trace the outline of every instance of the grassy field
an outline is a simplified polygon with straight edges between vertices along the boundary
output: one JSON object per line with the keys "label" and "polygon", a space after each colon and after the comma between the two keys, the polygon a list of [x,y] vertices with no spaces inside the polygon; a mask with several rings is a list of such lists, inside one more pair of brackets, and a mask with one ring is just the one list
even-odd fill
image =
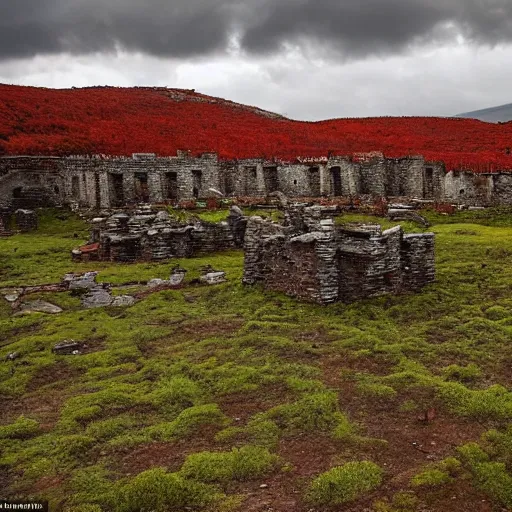
{"label": "grassy field", "polygon": [[[243,253],[236,251],[178,261],[188,272],[186,282],[195,278],[205,263],[227,272],[228,283],[212,287],[188,284],[182,289],[151,294],[132,307],[81,310],[79,299],[66,292],[34,295],[64,307],[60,315],[14,315],[8,303],[0,297],[0,497],[49,499],[51,509],[71,512],[204,511],[298,512],[331,510],[388,512],[457,511],[483,512],[512,510],[512,234],[512,211],[494,210],[447,216],[428,214],[436,234],[437,282],[420,294],[382,297],[347,305],[316,306],[241,284]],[[71,263],[69,251],[87,238],[87,226],[67,212],[42,213],[39,232],[0,240],[0,278],[2,287],[58,282],[69,271],[100,270],[99,280],[119,284],[168,276],[175,261],[159,264]],[[57,356],[50,351],[57,342],[72,339],[87,344],[81,355]],[[5,358],[14,351],[21,356],[13,362]]]}

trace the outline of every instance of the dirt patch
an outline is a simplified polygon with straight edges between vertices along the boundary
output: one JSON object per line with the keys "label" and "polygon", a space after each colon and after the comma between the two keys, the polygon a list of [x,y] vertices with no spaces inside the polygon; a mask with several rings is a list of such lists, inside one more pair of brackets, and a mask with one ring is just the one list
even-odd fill
{"label": "dirt patch", "polygon": [[246,392],[234,393],[218,399],[217,402],[224,414],[234,419],[242,425],[251,417],[256,414],[266,411],[277,405],[285,403],[293,400],[293,396],[285,386],[273,385],[250,392]]}
{"label": "dirt patch", "polygon": [[242,318],[224,318],[216,319],[199,321],[191,323],[186,323],[180,326],[178,336],[188,341],[200,341],[200,340],[212,337],[231,337],[235,335],[244,324],[245,320]]}
{"label": "dirt patch", "polygon": [[[342,449],[342,445],[326,436],[314,434],[281,439],[277,453],[282,459],[283,463],[287,463],[285,470],[278,469],[275,473],[259,480],[237,486],[233,485],[227,490],[231,493],[240,493],[248,497],[241,508],[245,512],[305,512],[313,509],[303,501],[304,492],[310,480],[331,467],[334,459]],[[261,484],[267,487],[260,488]]]}
{"label": "dirt patch", "polygon": [[336,340],[338,336],[331,334],[328,329],[322,326],[317,326],[314,330],[308,331],[302,331],[293,337],[294,340],[300,342],[309,342],[315,345],[320,345],[329,343]]}
{"label": "dirt patch", "polygon": [[35,393],[19,399],[3,400],[0,403],[2,410],[2,424],[8,424],[13,422],[21,415],[34,419],[40,422],[40,426],[43,431],[49,431],[54,427],[60,416],[60,412],[63,405],[70,395],[65,385],[47,390],[42,393]]}
{"label": "dirt patch", "polygon": [[[38,390],[39,388],[60,382],[67,381],[77,378],[82,374],[81,370],[70,365],[65,361],[59,361],[53,364],[43,367],[37,370],[28,384],[26,390],[29,393]],[[73,358],[77,356],[69,356]]]}
{"label": "dirt patch", "polygon": [[182,465],[186,457],[191,454],[203,451],[214,451],[220,449],[213,439],[218,429],[207,425],[197,429],[192,437],[174,442],[155,442],[143,444],[125,451],[123,450],[118,451],[109,457],[114,460],[111,464],[113,470],[125,476],[129,476],[136,475],[151,468],[160,467],[166,468],[170,471],[178,471]]}

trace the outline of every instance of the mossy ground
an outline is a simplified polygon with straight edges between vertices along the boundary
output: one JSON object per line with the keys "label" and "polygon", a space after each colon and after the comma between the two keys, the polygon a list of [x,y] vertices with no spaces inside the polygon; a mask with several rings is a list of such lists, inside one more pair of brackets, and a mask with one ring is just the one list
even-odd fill
{"label": "mossy ground", "polygon": [[[186,284],[184,288],[149,295],[132,307],[81,310],[78,298],[64,292],[37,295],[64,308],[63,314],[14,316],[7,302],[0,299],[0,488],[5,496],[36,497],[50,500],[52,510],[78,511],[197,510],[248,510],[303,511],[312,509],[307,496],[316,477],[352,462],[368,461],[379,466],[382,479],[354,495],[343,510],[408,511],[486,511],[512,508],[512,392],[510,388],[512,345],[512,213],[504,209],[444,216],[428,213],[436,239],[437,282],[418,294],[375,298],[350,305],[338,304],[325,307],[297,302],[282,295],[241,285],[243,253],[234,251],[180,261],[190,281],[206,263],[227,272],[229,282],[215,287]],[[69,251],[87,238],[87,226],[66,211],[43,212],[39,232],[0,240],[0,277],[3,287],[56,282],[68,271],[100,270],[99,280],[120,284],[167,277],[175,261],[159,264],[71,263]],[[59,356],[50,352],[53,344],[70,338],[88,344],[81,356]],[[324,493],[315,510],[330,510]],[[14,362],[4,360],[12,351],[21,354]]]}

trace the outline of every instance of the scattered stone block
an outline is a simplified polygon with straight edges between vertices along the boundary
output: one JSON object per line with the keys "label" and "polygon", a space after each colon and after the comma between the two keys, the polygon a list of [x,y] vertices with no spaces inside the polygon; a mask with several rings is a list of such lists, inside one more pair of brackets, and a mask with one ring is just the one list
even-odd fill
{"label": "scattered stone block", "polygon": [[64,277],[63,282],[68,284],[68,290],[91,289],[97,287],[96,279],[99,272],[87,272],[84,274],[66,274]]}
{"label": "scattered stone block", "polygon": [[210,272],[201,277],[200,276],[200,281],[209,285],[214,285],[223,283],[227,281],[226,277],[226,273],[221,271],[217,271],[219,272]]}
{"label": "scattered stone block", "polygon": [[14,289],[8,290],[6,289],[1,292],[3,295],[5,300],[11,303],[16,302],[23,293],[23,289]]}
{"label": "scattered stone block", "polygon": [[136,300],[134,297],[127,295],[125,295],[121,296],[115,296],[111,305],[114,307],[127,307],[131,306],[135,304]]}
{"label": "scattered stone block", "polygon": [[66,340],[57,344],[52,348],[52,352],[58,355],[68,355],[80,353],[79,352],[82,347],[81,344],[76,342],[72,340]]}
{"label": "scattered stone block", "polygon": [[150,288],[155,288],[168,284],[169,282],[165,280],[157,278],[150,280],[147,285]]}
{"label": "scattered stone block", "polygon": [[180,268],[182,267],[175,267],[172,271],[170,277],[170,282],[171,286],[180,286],[183,282],[185,278],[187,270]]}
{"label": "scattered stone block", "polygon": [[21,355],[17,352],[12,352],[14,353],[11,353],[6,356],[6,360],[9,361],[13,361],[19,358],[20,356]]}
{"label": "scattered stone block", "polygon": [[93,308],[110,306],[114,300],[109,290],[101,286],[97,286],[97,287],[90,289],[88,293],[82,296],[81,300],[82,302],[82,306],[86,309],[91,309]]}
{"label": "scattered stone block", "polygon": [[60,307],[45,301],[41,300],[34,300],[36,301],[26,302],[22,303],[20,307],[20,311],[24,313],[28,313],[37,312],[49,314],[57,314],[63,311]]}

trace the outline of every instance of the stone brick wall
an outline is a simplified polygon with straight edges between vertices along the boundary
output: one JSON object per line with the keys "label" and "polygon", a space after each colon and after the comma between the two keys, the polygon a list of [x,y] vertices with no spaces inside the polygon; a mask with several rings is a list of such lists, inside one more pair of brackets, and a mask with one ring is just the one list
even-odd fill
{"label": "stone brick wall", "polygon": [[[300,298],[324,304],[337,301],[350,302],[364,298],[410,290],[415,291],[435,280],[434,253],[434,234],[404,235],[400,226],[382,232],[380,226],[352,229],[336,227],[332,219],[322,217],[321,207],[303,208],[303,223],[294,222],[286,227],[256,218],[249,218],[245,239],[244,284],[253,284],[260,282],[267,288]],[[297,234],[298,226],[303,227],[303,233]],[[296,213],[288,217],[295,218]]]}
{"label": "stone brick wall", "polygon": [[84,255],[84,259],[90,259],[90,245],[98,243],[97,258],[102,260],[122,262],[145,261],[157,261],[177,257],[190,257],[196,254],[213,252],[239,247],[238,237],[243,237],[241,225],[245,227],[244,216],[236,225],[236,229],[232,229],[232,225],[227,222],[185,224],[172,219],[166,211],[154,212],[147,206],[131,215],[124,213],[118,213],[103,219],[96,219],[91,230],[91,236],[88,246],[73,250],[74,259],[79,260]]}
{"label": "stone brick wall", "polygon": [[0,157],[0,206],[12,206],[20,208],[32,208],[45,205],[76,203],[84,207],[102,209],[146,202],[155,203],[216,197],[216,190],[230,197],[242,196],[263,197],[277,189],[290,197],[316,197],[325,195],[350,197],[363,196],[420,198],[441,201],[454,201],[469,205],[512,204],[509,173],[485,175],[468,172],[446,172],[442,163],[426,162],[421,156],[390,160],[376,154],[364,158],[331,156],[324,159],[310,159],[305,163],[286,163],[260,159],[219,162],[216,154],[208,153],[195,158],[185,151],[179,151],[176,157],[158,157],[152,154],[135,154],[131,157],[9,157]]}

